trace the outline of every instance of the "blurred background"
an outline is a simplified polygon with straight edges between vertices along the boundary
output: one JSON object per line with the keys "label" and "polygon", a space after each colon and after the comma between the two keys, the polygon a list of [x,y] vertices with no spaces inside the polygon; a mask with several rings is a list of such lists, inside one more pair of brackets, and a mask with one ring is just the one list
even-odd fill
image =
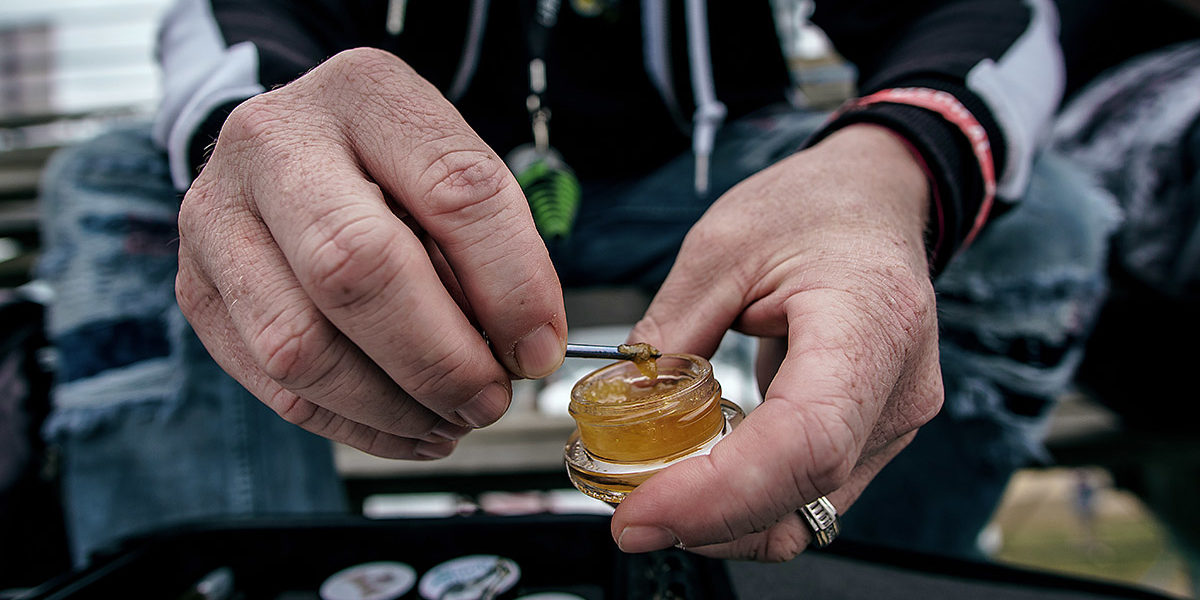
{"label": "blurred background", "polygon": [[168,0],[6,0],[0,4],[0,203],[0,285],[11,287],[25,282],[37,248],[35,204],[37,180],[43,161],[56,148],[90,136],[115,121],[146,117],[152,113],[160,91],[153,53],[154,28]]}
{"label": "blurred background", "polygon": [[[1178,445],[1165,438],[1131,437],[1120,418],[1083,390],[1064,399],[1052,422],[1050,445],[1057,464],[1019,472],[980,544],[999,562],[1147,587],[1178,597],[1196,597],[1198,583],[1189,576],[1189,559],[1176,526],[1179,513],[1195,515],[1195,465],[1200,463],[1200,452],[1195,443]],[[151,117],[160,91],[154,56],[155,24],[169,0],[3,0],[0,4],[0,291],[29,286],[38,252],[38,179],[44,162],[55,149],[85,139],[114,124]],[[376,517],[455,514],[466,498],[451,480],[482,473],[510,473],[521,463],[528,479],[561,468],[561,444],[573,426],[562,407],[564,386],[578,378],[570,363],[563,373],[544,383],[519,382],[513,413],[499,424],[467,439],[451,459],[415,464],[379,460],[345,448],[338,450],[338,465],[365,514]],[[0,565],[21,566],[25,578],[47,577],[67,567],[57,515],[53,448],[39,448],[38,456],[3,456],[6,446],[0,445],[0,485],[15,489],[0,506]],[[852,91],[853,70],[832,54],[820,33],[805,22],[806,2],[778,2],[782,37],[795,74],[797,101],[817,106],[834,106]],[[634,293],[577,294],[568,298],[568,315],[591,315],[572,324],[578,342],[618,340],[648,299]],[[523,505],[586,506],[572,491],[533,494],[506,490],[472,499],[516,509]],[[718,372],[748,374],[753,342],[731,335],[717,358]],[[730,397],[750,408],[758,401],[750,376],[720,375]],[[46,406],[32,406],[27,420],[0,431],[0,441],[33,435]],[[6,328],[23,317],[5,313]],[[476,487],[485,488],[496,481],[476,478]],[[14,582],[0,580],[0,590]]]}

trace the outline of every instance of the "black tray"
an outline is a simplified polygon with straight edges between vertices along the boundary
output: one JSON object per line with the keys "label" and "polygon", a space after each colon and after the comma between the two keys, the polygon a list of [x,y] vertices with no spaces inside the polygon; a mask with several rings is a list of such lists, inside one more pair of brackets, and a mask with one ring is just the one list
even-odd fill
{"label": "black tray", "polygon": [[659,598],[663,600],[726,600],[734,598],[724,563],[673,549],[640,555],[622,554],[611,540],[607,516],[575,515],[540,515],[515,517],[469,516],[438,519],[402,519],[372,520],[355,518],[255,521],[197,524],[132,540],[93,561],[91,568],[57,578],[23,596],[21,600],[141,598],[179,599],[205,575],[223,567],[231,569],[236,588],[245,600],[288,598],[317,598],[316,591],[326,578],[343,568],[370,561],[399,561],[411,565],[420,575],[442,561],[469,554],[495,554],[516,560],[523,574],[512,596],[548,591],[569,592],[590,600]]}

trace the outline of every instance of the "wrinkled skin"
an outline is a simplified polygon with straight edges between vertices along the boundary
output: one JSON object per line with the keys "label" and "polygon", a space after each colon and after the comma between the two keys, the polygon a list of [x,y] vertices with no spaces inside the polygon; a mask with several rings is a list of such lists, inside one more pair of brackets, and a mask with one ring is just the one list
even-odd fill
{"label": "wrinkled skin", "polygon": [[[184,198],[180,214],[179,304],[215,361],[283,418],[321,435],[384,457],[430,459],[448,455],[460,437],[501,417],[511,399],[510,377],[543,377],[561,365],[567,330],[560,285],[520,189],[503,163],[440,94],[399,59],[381,51],[361,49],[340,53],[293,83],[245,102],[228,118],[208,163]],[[750,178],[721,197],[688,235],[675,267],[631,337],[669,352],[711,353],[730,326],[763,339],[758,368],[766,399],[710,456],[683,462],[654,477],[629,496],[613,516],[612,533],[624,551],[639,552],[678,544],[712,556],[783,560],[802,552],[810,536],[793,511],[822,494],[844,512],[878,470],[937,412],[941,401],[934,301],[922,240],[928,191],[923,173],[901,142],[882,128],[854,125]]]}
{"label": "wrinkled skin", "polygon": [[889,132],[873,126],[852,126],[740,183],[719,199],[688,234],[674,268],[630,338],[648,342],[665,351],[711,355],[728,327],[762,338],[757,366],[759,382],[766,382],[764,401],[709,456],[688,460],[649,479],[620,504],[611,524],[614,537],[625,551],[647,551],[677,544],[709,556],[780,561],[795,557],[812,539],[795,509],[824,494],[843,513],[885,463],[911,440],[916,428],[931,419],[941,407],[943,393],[938,359],[935,305],[922,237],[928,192],[924,177],[905,146]]}
{"label": "wrinkled skin", "polygon": [[392,54],[363,49],[341,53],[289,85],[243,102],[228,118],[209,161],[184,198],[180,214],[180,266],[176,289],[180,306],[210,353],[225,370],[284,418],[318,434],[387,458],[437,458],[449,454],[462,434],[500,418],[511,400],[510,376],[543,377],[562,363],[566,326],[561,289],[547,251],[537,233],[522,192],[503,162],[468,126],[438,91]]}

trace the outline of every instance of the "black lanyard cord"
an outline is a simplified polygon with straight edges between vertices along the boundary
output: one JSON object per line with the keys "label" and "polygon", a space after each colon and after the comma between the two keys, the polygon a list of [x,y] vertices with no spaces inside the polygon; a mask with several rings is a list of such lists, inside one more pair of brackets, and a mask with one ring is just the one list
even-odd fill
{"label": "black lanyard cord", "polygon": [[550,112],[546,105],[544,98],[547,86],[546,67],[546,57],[550,34],[557,22],[562,0],[523,0],[519,3],[523,9],[529,56],[529,83],[530,93],[525,103],[530,116],[535,146],[542,152],[549,151],[549,126]]}
{"label": "black lanyard cord", "polygon": [[560,154],[550,146],[549,137],[550,111],[543,100],[547,88],[546,63],[550,34],[557,23],[562,0],[519,0],[528,43],[529,61],[529,94],[526,100],[531,122],[534,144],[521,146],[513,150],[506,159],[527,197],[535,224],[543,237],[548,243],[566,238],[570,233],[581,202],[581,189],[578,181]]}
{"label": "black lanyard cord", "polygon": [[562,0],[521,0],[526,31],[528,50],[531,61],[537,59],[545,60],[551,31],[557,24]]}

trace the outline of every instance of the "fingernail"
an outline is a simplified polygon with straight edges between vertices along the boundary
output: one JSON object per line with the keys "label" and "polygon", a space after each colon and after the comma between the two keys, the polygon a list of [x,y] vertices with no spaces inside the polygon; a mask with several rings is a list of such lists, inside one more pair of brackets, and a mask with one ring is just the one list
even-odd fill
{"label": "fingernail", "polygon": [[507,409],[509,402],[509,394],[508,389],[498,383],[493,382],[489,384],[472,399],[455,411],[460,418],[472,427],[477,428],[491,424],[500,418]]}
{"label": "fingernail", "polygon": [[658,550],[673,546],[679,543],[676,537],[670,532],[662,528],[651,526],[629,526],[623,529],[617,541],[618,546],[623,552],[632,553],[638,553]]}
{"label": "fingernail", "polygon": [[455,443],[451,442],[440,442],[434,443],[421,441],[417,443],[414,449],[414,454],[421,458],[428,459],[438,459],[443,458],[451,454],[455,447]]}
{"label": "fingernail", "polygon": [[519,370],[518,374],[528,378],[540,378],[550,374],[563,362],[565,349],[562,341],[551,324],[545,324],[518,341],[515,347],[514,356]]}

